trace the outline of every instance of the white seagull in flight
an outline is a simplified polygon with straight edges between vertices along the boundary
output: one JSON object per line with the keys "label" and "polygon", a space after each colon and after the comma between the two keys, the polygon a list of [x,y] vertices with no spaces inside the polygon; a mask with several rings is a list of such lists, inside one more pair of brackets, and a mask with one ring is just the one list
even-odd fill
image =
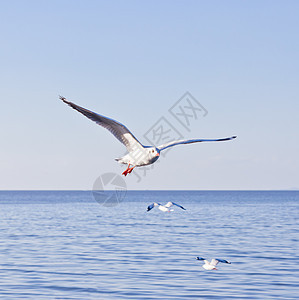
{"label": "white seagull in flight", "polygon": [[214,139],[200,139],[182,140],[172,141],[161,145],[157,147],[153,146],[145,146],[140,143],[135,136],[131,133],[127,127],[117,121],[101,115],[86,109],[66,100],[67,99],[61,96],[60,95],[60,99],[74,109],[81,113],[85,116],[111,132],[120,142],[124,144],[127,149],[128,153],[124,156],[116,159],[119,163],[126,164],[128,168],[121,174],[125,176],[131,173],[135,167],[145,166],[154,163],[160,157],[160,152],[170,147],[182,144],[189,144],[199,142],[203,142],[226,141],[236,138],[236,136],[226,138]]}
{"label": "white seagull in flight", "polygon": [[152,203],[152,204],[148,206],[147,211],[149,211],[155,207],[158,206],[158,209],[164,212],[169,212],[174,210],[169,208],[173,206],[173,205],[177,206],[184,210],[187,210],[184,207],[173,202],[169,202],[165,205],[161,205],[160,203],[153,202],[155,203]]}
{"label": "white seagull in flight", "polygon": [[219,262],[224,263],[230,264],[232,263],[226,260],[220,259],[212,259],[211,262],[210,262],[205,259],[200,257],[196,257],[197,260],[202,260],[204,261],[204,265],[202,267],[207,270],[217,270],[216,266]]}

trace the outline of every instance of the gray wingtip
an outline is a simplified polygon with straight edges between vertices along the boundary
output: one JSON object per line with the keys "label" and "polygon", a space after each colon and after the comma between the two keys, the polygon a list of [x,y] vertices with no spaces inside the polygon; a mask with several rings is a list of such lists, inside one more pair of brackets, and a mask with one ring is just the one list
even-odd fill
{"label": "gray wingtip", "polygon": [[80,112],[78,109],[79,106],[78,106],[75,104],[69,101],[64,97],[60,95],[59,97],[60,99],[61,100],[68,105],[74,109]]}
{"label": "gray wingtip", "polygon": [[196,260],[204,260],[204,258],[200,257],[196,257]]}
{"label": "gray wingtip", "polygon": [[66,99],[66,98],[60,95],[59,94],[59,99],[63,101],[65,103],[69,104],[69,103]]}

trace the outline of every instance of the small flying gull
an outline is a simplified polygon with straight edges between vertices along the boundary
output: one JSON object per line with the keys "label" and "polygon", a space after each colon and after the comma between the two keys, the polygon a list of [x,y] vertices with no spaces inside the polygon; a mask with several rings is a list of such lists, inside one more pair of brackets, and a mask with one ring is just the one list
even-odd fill
{"label": "small flying gull", "polygon": [[226,260],[220,259],[212,259],[211,262],[207,261],[205,258],[197,257],[195,258],[198,260],[203,260],[205,264],[202,267],[207,270],[217,270],[216,266],[219,262],[224,263],[230,264],[232,263]]}
{"label": "small flying gull", "polygon": [[155,207],[158,206],[158,209],[164,212],[169,212],[174,210],[169,208],[173,206],[173,205],[177,206],[184,210],[187,210],[184,207],[173,202],[169,202],[165,205],[161,205],[160,203],[153,202],[155,203],[152,203],[152,204],[148,206],[147,211],[149,211]]}
{"label": "small flying gull", "polygon": [[60,99],[74,109],[81,113],[85,116],[111,132],[120,142],[124,144],[127,149],[128,153],[124,156],[120,158],[115,158],[119,163],[127,165],[127,169],[121,174],[125,176],[131,173],[135,167],[145,166],[153,163],[158,160],[161,151],[174,146],[182,144],[188,144],[200,142],[229,141],[237,137],[235,136],[226,138],[214,139],[198,139],[182,140],[172,141],[161,145],[157,147],[153,146],[145,146],[140,143],[137,139],[129,130],[126,126],[114,120],[91,111],[86,109],[66,100],[67,99],[61,96],[60,95]]}

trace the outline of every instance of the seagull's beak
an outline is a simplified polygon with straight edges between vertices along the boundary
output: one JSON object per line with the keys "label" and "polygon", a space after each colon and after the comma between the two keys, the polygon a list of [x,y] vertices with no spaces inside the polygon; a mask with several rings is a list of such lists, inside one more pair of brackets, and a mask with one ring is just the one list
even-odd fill
{"label": "seagull's beak", "polygon": [[159,157],[161,155],[158,153],[155,155]]}

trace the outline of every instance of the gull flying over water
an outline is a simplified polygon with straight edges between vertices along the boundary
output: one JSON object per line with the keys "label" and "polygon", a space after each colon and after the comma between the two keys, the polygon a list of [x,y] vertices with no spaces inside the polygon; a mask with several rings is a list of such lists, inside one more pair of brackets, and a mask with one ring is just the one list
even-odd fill
{"label": "gull flying over water", "polygon": [[224,263],[230,264],[232,263],[226,260],[220,259],[212,259],[211,262],[207,261],[205,258],[197,257],[195,258],[198,260],[202,260],[204,261],[204,265],[202,267],[207,270],[217,270],[216,266],[219,262]]}
{"label": "gull flying over water", "polygon": [[206,142],[227,141],[236,138],[236,136],[226,138],[212,139],[200,139],[178,140],[169,142],[161,145],[157,147],[153,146],[145,146],[140,143],[135,136],[131,133],[127,127],[119,122],[86,109],[66,100],[67,99],[61,96],[60,95],[60,99],[74,109],[81,113],[85,116],[111,132],[120,142],[124,144],[127,149],[128,153],[124,156],[116,159],[119,163],[127,165],[127,169],[121,174],[125,176],[131,173],[135,167],[145,166],[153,163],[158,160],[161,151],[174,146],[184,144],[188,144],[200,142]]}
{"label": "gull flying over water", "polygon": [[152,203],[152,204],[148,206],[147,211],[149,211],[155,207],[158,206],[158,209],[164,212],[169,212],[174,210],[169,207],[175,206],[179,207],[184,210],[187,210],[182,206],[173,202],[169,202],[165,205],[161,205],[160,203],[153,202],[155,203]]}

